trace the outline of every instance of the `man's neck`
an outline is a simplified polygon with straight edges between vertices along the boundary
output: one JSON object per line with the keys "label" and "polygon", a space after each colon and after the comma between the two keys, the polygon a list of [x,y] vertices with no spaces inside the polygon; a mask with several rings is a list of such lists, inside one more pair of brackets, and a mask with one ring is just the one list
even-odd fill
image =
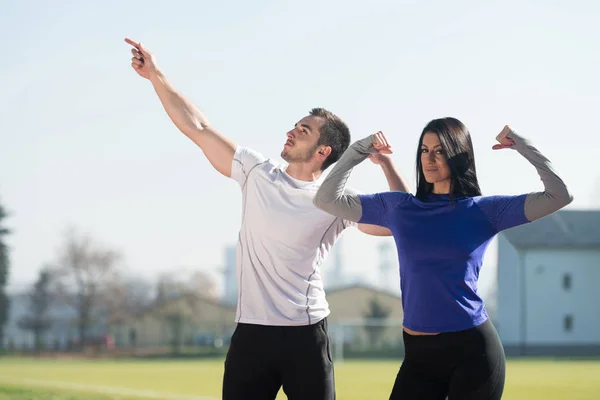
{"label": "man's neck", "polygon": [[302,163],[290,163],[286,169],[286,173],[295,179],[302,181],[311,182],[319,179],[322,174],[321,170],[313,165]]}

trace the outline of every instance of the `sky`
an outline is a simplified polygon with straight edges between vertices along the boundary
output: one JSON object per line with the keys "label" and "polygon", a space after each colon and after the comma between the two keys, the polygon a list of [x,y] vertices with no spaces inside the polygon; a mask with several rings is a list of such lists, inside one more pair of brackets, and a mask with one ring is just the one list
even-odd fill
{"label": "sky", "polygon": [[[55,262],[66,228],[74,227],[124,254],[120,267],[130,275],[149,279],[163,272],[202,269],[220,282],[225,246],[235,244],[241,216],[241,197],[237,184],[214,171],[200,150],[171,124],[150,85],[131,70],[129,46],[122,40],[127,36],[140,41],[156,55],[158,65],[180,91],[198,105],[212,124],[236,142],[278,160],[288,130],[313,107],[326,107],[346,120],[356,140],[383,129],[393,146],[395,163],[414,188],[417,138],[430,119],[453,115],[465,123],[472,135],[480,184],[484,194],[517,194],[543,189],[535,169],[514,150],[491,151],[495,136],[507,123],[532,142],[549,158],[576,198],[568,209],[600,207],[599,131],[595,120],[600,102],[600,24],[600,3],[592,1],[521,0],[495,1],[266,1],[125,1],[83,2],[56,0],[49,9],[46,2],[24,0],[2,4],[0,15],[0,76],[4,79],[0,96],[0,201],[11,214],[5,225],[14,231],[8,240],[12,265],[9,290],[24,290],[36,277],[41,266]],[[352,229],[346,232],[341,243],[347,273],[364,282],[378,282],[378,245],[392,238],[373,238]],[[367,162],[355,168],[349,184],[364,193],[387,190],[385,178],[377,166]],[[496,246],[490,246],[481,275],[482,293],[494,287]]]}

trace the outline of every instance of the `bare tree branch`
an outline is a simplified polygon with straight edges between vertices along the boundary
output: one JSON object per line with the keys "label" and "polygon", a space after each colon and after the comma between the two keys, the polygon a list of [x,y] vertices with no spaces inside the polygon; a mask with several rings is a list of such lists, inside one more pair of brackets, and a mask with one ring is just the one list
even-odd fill
{"label": "bare tree branch", "polygon": [[77,322],[80,345],[85,344],[87,332],[97,315],[105,310],[106,306],[102,301],[102,294],[108,284],[111,274],[115,271],[116,265],[120,258],[120,254],[114,250],[104,247],[93,241],[90,236],[81,234],[74,230],[69,230],[59,253],[58,265],[54,271],[56,278],[56,289],[60,291],[62,299],[74,308],[78,315]]}

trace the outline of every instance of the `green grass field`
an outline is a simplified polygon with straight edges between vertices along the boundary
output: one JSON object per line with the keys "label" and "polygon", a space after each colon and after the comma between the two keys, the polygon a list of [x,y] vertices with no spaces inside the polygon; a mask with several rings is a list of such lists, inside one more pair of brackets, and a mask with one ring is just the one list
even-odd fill
{"label": "green grass field", "polygon": [[[176,400],[200,400],[219,399],[221,387],[223,361],[76,361],[5,358],[0,360],[0,400],[114,400],[153,399]],[[509,360],[507,367],[507,380],[504,399],[550,400],[600,399],[600,361]],[[348,361],[336,366],[338,400],[387,399],[400,362],[376,361]],[[280,393],[279,399],[287,398]]]}

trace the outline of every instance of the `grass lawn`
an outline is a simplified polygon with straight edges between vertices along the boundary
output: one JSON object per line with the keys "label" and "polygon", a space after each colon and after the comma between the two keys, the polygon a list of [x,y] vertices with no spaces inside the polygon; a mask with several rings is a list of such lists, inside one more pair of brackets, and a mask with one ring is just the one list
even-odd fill
{"label": "grass lawn", "polygon": [[[88,361],[44,360],[5,358],[0,360],[0,400],[124,400],[143,399],[184,400],[207,400],[220,398],[223,361]],[[504,399],[548,400],[569,399],[573,400],[600,399],[600,360],[585,361],[521,360],[509,360]],[[339,400],[387,399],[400,362],[378,361],[348,361],[336,366],[336,383]],[[287,398],[280,393],[279,399]]]}
{"label": "grass lawn", "polygon": [[17,387],[3,386],[0,383],[0,400],[85,400],[105,400],[114,399],[114,397],[110,397],[87,393],[78,392],[70,393],[67,391],[56,391],[40,389],[37,390]]}

